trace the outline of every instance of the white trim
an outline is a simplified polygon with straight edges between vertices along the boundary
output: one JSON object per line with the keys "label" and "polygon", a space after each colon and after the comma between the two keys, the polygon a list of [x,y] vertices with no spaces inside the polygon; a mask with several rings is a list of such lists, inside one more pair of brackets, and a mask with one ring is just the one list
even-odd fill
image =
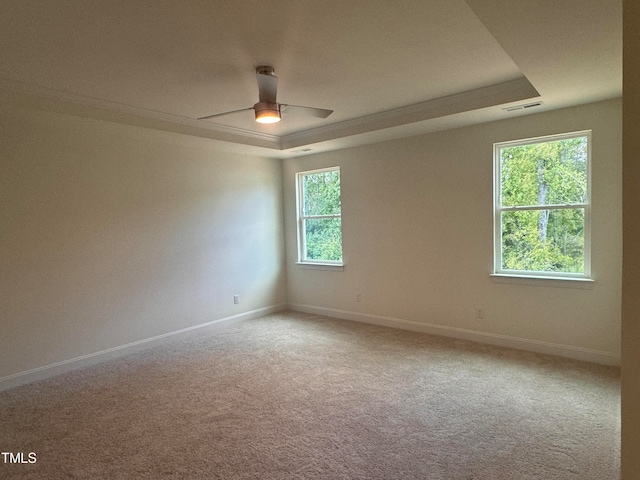
{"label": "white trim", "polygon": [[280,304],[218,319],[208,322],[159,335],[130,343],[50,364],[0,378],[0,391],[21,385],[45,379],[70,371],[129,355],[152,347],[156,347],[186,337],[194,331],[204,328],[225,326],[239,321],[252,319],[287,309],[287,304]]}
{"label": "white trim", "polygon": [[595,281],[593,278],[587,278],[580,276],[571,277],[565,276],[557,276],[529,275],[527,271],[520,274],[516,273],[493,273],[489,276],[498,283],[527,284],[532,285],[549,286],[553,287],[558,286],[576,288],[591,288]]}
{"label": "white trim", "polygon": [[328,308],[310,305],[296,304],[289,304],[289,309],[302,312],[394,328],[466,340],[509,348],[557,356],[606,365],[617,366],[621,365],[621,357],[607,352],[572,346],[503,335],[453,327],[432,324],[376,315]]}
{"label": "white trim", "polygon": [[552,204],[538,205],[516,206],[506,206],[500,207],[500,211],[506,212],[513,211],[532,211],[547,210],[554,209],[552,210],[569,209],[577,209],[581,208],[586,209],[588,205],[587,203],[576,203],[574,204]]}
{"label": "white trim", "polygon": [[[160,123],[173,126],[192,128],[207,132],[204,138],[208,138],[276,150],[283,150],[280,136],[272,134],[240,128],[213,122],[172,114],[105,100],[69,93],[35,85],[12,81],[0,78],[0,91],[4,91],[59,103],[58,107],[66,112],[71,106],[71,113],[79,116],[88,115],[93,118],[104,118],[101,114],[90,115],[86,108],[95,109],[99,112],[107,112],[117,115],[119,122],[145,127],[160,129]],[[57,105],[52,105],[53,111],[58,111]],[[173,128],[168,128],[169,131],[181,132]]]}
{"label": "white trim", "polygon": [[285,135],[281,137],[282,149],[290,149],[336,139],[395,127],[489,107],[540,97],[539,93],[526,77],[493,85],[433,99],[369,115]]}
{"label": "white trim", "polygon": [[187,126],[191,126],[251,138],[264,140],[276,144],[279,149],[280,137],[272,134],[245,129],[217,123],[158,111],[100,99],[73,94],[44,87],[0,79],[0,89],[17,93],[56,100],[60,102],[96,108],[113,112],[144,117],[156,120],[165,121]]}
{"label": "white trim", "polygon": [[[493,144],[493,192],[493,257],[494,261],[493,272],[494,276],[541,278],[545,279],[556,278],[560,280],[579,279],[588,281],[592,279],[591,264],[591,208],[592,200],[591,196],[592,146],[592,129],[541,136],[517,140],[497,142]],[[502,206],[501,159],[501,150],[505,148],[559,141],[581,137],[587,137],[587,202],[558,205],[551,204],[535,205]],[[503,212],[553,210],[560,209],[582,209],[584,213],[584,251],[584,272],[578,273],[539,271],[523,271],[506,269],[502,268],[502,226],[501,221]]]}
{"label": "white trim", "polygon": [[[328,215],[305,215],[304,210],[304,177],[319,174],[326,173],[337,172],[341,180],[341,166],[335,166],[312,170],[295,172],[296,198],[296,202],[297,248],[298,246],[297,264],[332,266],[343,266],[342,260],[337,261],[325,260],[315,260],[306,258],[307,250],[306,245],[305,222],[309,219],[339,218],[341,222],[342,217],[341,213]],[[340,184],[340,197],[342,192]]]}
{"label": "white trim", "polygon": [[325,270],[344,271],[344,264],[342,263],[313,262],[309,261],[299,261],[295,264],[300,268],[304,269],[306,268],[310,269]]}
{"label": "white trim", "polygon": [[[186,133],[244,145],[260,147],[279,152],[317,143],[375,131],[383,130],[413,123],[539,97],[540,95],[526,77],[517,79],[422,102],[366,116],[283,135],[275,135],[238,128],[203,120],[165,113],[110,101],[70,93],[36,85],[0,78],[0,90],[16,94],[24,95],[58,103],[49,107],[58,110],[68,111],[70,106],[75,115],[86,115],[101,118],[105,118],[105,111],[117,115],[119,122],[182,133],[185,127],[191,131]],[[85,109],[98,109],[91,114]]]}

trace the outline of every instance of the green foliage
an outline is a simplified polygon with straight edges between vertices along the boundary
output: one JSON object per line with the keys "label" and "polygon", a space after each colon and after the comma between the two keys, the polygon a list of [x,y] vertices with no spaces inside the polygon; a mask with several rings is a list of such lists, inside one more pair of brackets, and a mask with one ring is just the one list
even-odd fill
{"label": "green foliage", "polygon": [[305,223],[306,235],[306,251],[307,259],[338,261],[342,259],[341,218],[330,218],[326,219],[322,219],[307,219]]}
{"label": "green foliage", "polygon": [[[558,210],[503,212],[502,217],[502,268],[512,270],[579,273],[584,271],[584,214],[583,209],[564,209]],[[539,217],[544,214],[549,216],[546,238],[541,240]]]}
{"label": "green foliage", "polygon": [[[305,216],[341,215],[340,185],[340,171],[330,171],[305,175],[303,179],[303,210]],[[305,222],[306,259],[338,261],[342,260],[342,246],[341,217],[307,218]]]}
{"label": "green foliage", "polygon": [[[501,199],[503,207],[551,206],[587,203],[587,136],[548,142],[503,148],[500,152],[501,170]],[[502,212],[502,268],[512,270],[577,273],[584,272],[584,208],[556,208]]]}

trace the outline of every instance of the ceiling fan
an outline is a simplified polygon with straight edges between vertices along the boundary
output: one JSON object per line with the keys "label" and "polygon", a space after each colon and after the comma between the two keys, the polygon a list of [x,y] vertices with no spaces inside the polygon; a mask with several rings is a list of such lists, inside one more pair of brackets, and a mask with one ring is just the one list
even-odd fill
{"label": "ceiling fan", "polygon": [[271,66],[260,66],[256,68],[256,72],[259,94],[259,101],[254,106],[237,110],[200,117],[198,120],[204,120],[248,110],[254,110],[256,123],[269,124],[281,122],[283,111],[296,110],[301,112],[307,115],[319,118],[326,118],[334,111],[326,109],[278,103],[276,99],[277,91],[277,83],[278,79],[275,75],[275,69]]}

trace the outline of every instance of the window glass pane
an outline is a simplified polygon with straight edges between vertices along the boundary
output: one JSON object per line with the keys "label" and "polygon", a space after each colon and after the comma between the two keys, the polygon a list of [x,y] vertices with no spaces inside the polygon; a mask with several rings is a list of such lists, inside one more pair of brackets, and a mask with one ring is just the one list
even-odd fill
{"label": "window glass pane", "polygon": [[587,136],[579,137],[526,145],[505,147],[500,149],[501,195],[501,206],[545,205],[575,203],[587,203],[587,163],[588,157]]}
{"label": "window glass pane", "polygon": [[574,209],[536,210],[502,212],[501,224],[502,232],[502,269],[511,270],[576,273],[584,273],[584,208]]}
{"label": "window glass pane", "polygon": [[342,253],[341,218],[334,218],[306,219],[304,223],[306,246],[305,258],[309,260],[323,260],[338,261],[342,260]]}
{"label": "window glass pane", "polygon": [[303,204],[305,216],[340,214],[341,207],[340,200],[340,171],[330,171],[305,175],[303,178]]}

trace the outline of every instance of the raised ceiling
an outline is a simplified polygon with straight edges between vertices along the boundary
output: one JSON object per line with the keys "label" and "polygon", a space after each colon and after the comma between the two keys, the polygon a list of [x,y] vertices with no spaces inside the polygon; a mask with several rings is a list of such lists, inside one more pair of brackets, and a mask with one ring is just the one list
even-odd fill
{"label": "raised ceiling", "polygon": [[[208,138],[247,152],[280,157],[345,147],[622,96],[622,0],[544,0],[525,2],[506,0],[340,0],[243,0],[239,2],[210,0],[160,0],[66,1],[4,0],[0,6],[0,100],[26,102],[32,106]],[[280,124],[263,126],[254,122],[251,110],[202,122],[198,117],[252,106],[257,100],[256,65],[273,65],[279,78],[278,101],[335,110],[327,119],[308,118],[291,112]],[[505,108],[542,101],[540,107],[510,111]]]}

